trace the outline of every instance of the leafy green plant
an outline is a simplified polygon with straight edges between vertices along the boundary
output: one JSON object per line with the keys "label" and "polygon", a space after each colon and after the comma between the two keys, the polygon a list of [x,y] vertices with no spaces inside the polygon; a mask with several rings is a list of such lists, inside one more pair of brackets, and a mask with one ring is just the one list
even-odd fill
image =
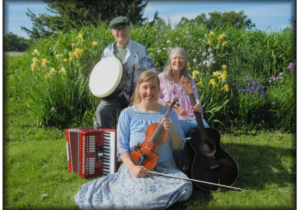
{"label": "leafy green plant", "polygon": [[[231,26],[220,26],[211,31],[204,25],[188,25],[172,30],[170,23],[166,27],[156,28],[148,24],[143,26],[131,25],[130,39],[145,45],[159,72],[162,70],[167,59],[170,48],[181,46],[186,50],[189,62],[190,74],[197,73],[194,77],[196,81],[205,116],[209,124],[221,130],[232,129],[241,129],[247,131],[262,129],[281,129],[291,132],[295,131],[295,88],[295,77],[287,76],[292,74],[286,69],[290,62],[294,61],[293,42],[289,41],[294,35],[295,31],[287,28],[281,32],[266,32],[255,30],[238,29]],[[94,97],[90,92],[87,84],[91,72],[95,64],[101,59],[101,55],[105,47],[113,43],[114,39],[107,25],[103,23],[97,27],[85,27],[65,33],[59,32],[54,36],[36,41],[18,62],[19,69],[12,73],[6,84],[15,85],[14,89],[10,91],[13,96],[23,100],[27,104],[32,116],[40,125],[61,127],[92,123],[97,105],[101,99]],[[242,88],[248,87],[247,80],[248,75],[252,77],[252,84],[255,80],[264,87],[264,96],[238,92]],[[284,72],[286,84],[279,86],[275,86],[267,81],[273,75],[277,75],[281,72]],[[286,102],[286,94],[275,94],[275,92],[288,93],[288,99],[291,103]],[[49,62],[43,66],[43,59]],[[212,79],[215,80],[216,85],[212,85]],[[33,52],[38,52],[38,56]],[[35,57],[38,61],[34,62]],[[54,74],[52,68],[56,71]]]}

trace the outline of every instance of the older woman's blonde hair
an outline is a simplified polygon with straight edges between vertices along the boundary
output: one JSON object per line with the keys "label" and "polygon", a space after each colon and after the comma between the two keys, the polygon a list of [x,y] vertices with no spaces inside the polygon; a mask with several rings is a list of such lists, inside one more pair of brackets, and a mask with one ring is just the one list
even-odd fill
{"label": "older woman's blonde hair", "polygon": [[140,95],[138,91],[138,89],[141,83],[145,82],[151,79],[155,79],[157,82],[159,90],[160,88],[160,81],[158,75],[158,73],[154,70],[147,70],[143,72],[142,72],[138,79],[135,90],[135,95],[133,103],[133,105],[139,104],[141,101],[142,100]]}
{"label": "older woman's blonde hair", "polygon": [[171,49],[167,60],[165,66],[163,70],[164,76],[171,77],[172,73],[171,60],[175,52],[176,53],[180,53],[182,55],[184,62],[184,67],[181,72],[181,76],[183,76],[187,78],[190,78],[188,70],[188,59],[184,49],[180,47],[176,47]]}

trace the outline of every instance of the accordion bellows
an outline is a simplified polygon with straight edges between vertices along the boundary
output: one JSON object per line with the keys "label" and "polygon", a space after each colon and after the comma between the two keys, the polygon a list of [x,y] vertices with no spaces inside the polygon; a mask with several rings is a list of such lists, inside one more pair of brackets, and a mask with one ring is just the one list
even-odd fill
{"label": "accordion bellows", "polygon": [[66,144],[68,167],[69,173],[78,173],[81,177],[85,178],[89,178],[98,177],[104,175],[112,174],[116,172],[117,159],[116,152],[116,129],[97,129],[86,127],[81,127],[83,128],[66,129],[65,132],[67,140]]}

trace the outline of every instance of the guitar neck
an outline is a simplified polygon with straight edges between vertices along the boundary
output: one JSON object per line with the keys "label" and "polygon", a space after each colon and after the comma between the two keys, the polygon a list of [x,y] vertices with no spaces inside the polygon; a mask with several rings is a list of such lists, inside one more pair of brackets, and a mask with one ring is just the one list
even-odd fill
{"label": "guitar neck", "polygon": [[[201,115],[199,112],[196,112],[194,111],[195,116],[199,130],[200,133],[202,138],[204,139],[202,140],[208,140],[208,138],[205,127],[204,126]],[[189,94],[189,95],[191,102],[191,103],[193,107],[196,105],[196,101],[193,93]]]}

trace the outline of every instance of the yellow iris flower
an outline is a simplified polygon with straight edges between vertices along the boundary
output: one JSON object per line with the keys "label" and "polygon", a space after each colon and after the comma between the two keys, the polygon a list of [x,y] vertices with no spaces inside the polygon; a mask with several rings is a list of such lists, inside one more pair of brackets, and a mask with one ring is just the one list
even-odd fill
{"label": "yellow iris flower", "polygon": [[225,75],[224,73],[218,78],[221,78],[223,82],[225,81],[227,77],[227,72]]}
{"label": "yellow iris flower", "polygon": [[51,74],[55,74],[57,71],[53,68],[51,68],[50,72]]}
{"label": "yellow iris flower", "polygon": [[39,53],[37,49],[36,48],[32,54],[32,55],[36,54],[35,55],[39,56]]}
{"label": "yellow iris flower", "polygon": [[95,41],[93,41],[92,45],[95,47],[99,44]]}
{"label": "yellow iris flower", "polygon": [[75,52],[74,53],[77,58],[81,56],[82,53],[83,55],[83,49],[76,48]]}
{"label": "yellow iris flower", "polygon": [[48,73],[46,73],[44,77],[47,79],[50,78],[50,74]]}
{"label": "yellow iris flower", "polygon": [[211,78],[210,83],[212,86],[216,86],[217,85],[214,79],[212,79]]}
{"label": "yellow iris flower", "polygon": [[62,74],[66,74],[66,70],[63,66],[60,71]]}
{"label": "yellow iris flower", "polygon": [[192,72],[193,78],[194,80],[196,76],[199,75],[199,71],[195,70]]}
{"label": "yellow iris flower", "polygon": [[80,40],[84,39],[83,38],[82,34],[79,34],[76,38]]}
{"label": "yellow iris flower", "polygon": [[222,74],[218,71],[215,72],[214,71],[212,76],[215,77],[220,77],[221,75]]}
{"label": "yellow iris flower", "polygon": [[35,57],[32,59],[33,63],[37,63],[39,60]]}
{"label": "yellow iris flower", "polygon": [[44,66],[48,64],[48,60],[44,58],[42,60],[42,65]]}
{"label": "yellow iris flower", "polygon": [[31,66],[31,70],[34,71],[37,67],[37,63],[32,63]]}
{"label": "yellow iris flower", "polygon": [[222,46],[224,46],[228,43],[226,41],[223,41]]}
{"label": "yellow iris flower", "polygon": [[218,40],[223,40],[225,38],[225,34],[222,34],[221,36],[220,34]]}
{"label": "yellow iris flower", "polygon": [[227,84],[226,85],[225,84],[223,88],[224,92],[228,92],[229,90],[229,88]]}
{"label": "yellow iris flower", "polygon": [[202,81],[201,81],[197,83],[196,86],[198,87],[202,86]]}

